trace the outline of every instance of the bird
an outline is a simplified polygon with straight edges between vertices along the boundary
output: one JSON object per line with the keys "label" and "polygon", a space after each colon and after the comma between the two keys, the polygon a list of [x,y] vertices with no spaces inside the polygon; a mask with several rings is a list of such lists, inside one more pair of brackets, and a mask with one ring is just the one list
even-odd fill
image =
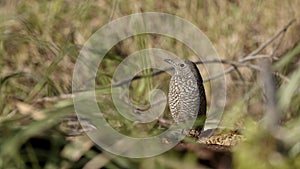
{"label": "bird", "polygon": [[203,129],[204,123],[206,116],[206,98],[205,89],[203,85],[203,80],[201,75],[195,63],[189,60],[177,58],[178,59],[164,59],[164,61],[168,63],[173,67],[175,71],[171,78],[169,83],[168,102],[171,115],[175,123],[179,124],[180,123],[185,123],[191,120],[195,119],[199,120],[199,123],[192,127],[192,129],[188,131],[188,135],[196,137],[200,135],[201,130]]}

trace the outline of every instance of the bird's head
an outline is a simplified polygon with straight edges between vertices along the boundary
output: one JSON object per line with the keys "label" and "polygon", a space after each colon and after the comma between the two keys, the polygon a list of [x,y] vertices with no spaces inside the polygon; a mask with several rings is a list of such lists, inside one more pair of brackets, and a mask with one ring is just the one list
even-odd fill
{"label": "bird's head", "polygon": [[193,71],[194,65],[193,65],[194,63],[186,59],[173,59],[175,60],[169,59],[165,59],[164,61],[170,64],[175,70],[176,74],[180,74],[179,73],[183,75],[187,75],[188,73]]}

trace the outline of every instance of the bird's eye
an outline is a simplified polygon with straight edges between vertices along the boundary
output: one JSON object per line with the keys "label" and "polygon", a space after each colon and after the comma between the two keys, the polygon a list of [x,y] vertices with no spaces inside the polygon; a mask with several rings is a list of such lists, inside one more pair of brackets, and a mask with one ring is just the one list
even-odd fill
{"label": "bird's eye", "polygon": [[184,64],[180,64],[180,67],[184,67],[185,65]]}

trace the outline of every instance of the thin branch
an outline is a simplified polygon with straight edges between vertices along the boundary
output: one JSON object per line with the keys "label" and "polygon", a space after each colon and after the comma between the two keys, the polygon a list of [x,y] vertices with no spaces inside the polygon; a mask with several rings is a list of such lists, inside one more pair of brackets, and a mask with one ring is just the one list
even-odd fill
{"label": "thin branch", "polygon": [[291,26],[296,20],[297,19],[293,19],[291,20],[284,26],[274,35],[268,40],[255,50],[249,54],[243,59],[239,60],[242,62],[243,62],[248,59],[255,55],[256,55],[260,52],[267,46],[270,44],[280,36],[281,34],[286,32],[289,26]]}
{"label": "thin branch", "polygon": [[273,58],[276,60],[278,60],[278,59],[275,55],[276,52],[279,48],[282,43],[285,36],[285,34],[282,34],[282,35],[278,41],[277,45],[276,43],[275,46],[272,51],[272,55],[271,53],[272,57]]}
{"label": "thin branch", "polygon": [[242,75],[242,74],[238,68],[239,67],[235,66],[234,67],[239,77],[243,82],[245,85],[245,80]]}
{"label": "thin branch", "polygon": [[[263,50],[267,46],[277,39],[279,36],[287,31],[288,27],[292,25],[296,20],[297,19],[292,19],[285,25],[274,35],[268,40],[260,46],[255,50],[242,59],[239,60],[240,63],[242,63],[253,59],[253,57],[258,57],[254,55],[256,55]],[[233,71],[234,69],[234,67],[232,66],[228,68],[222,73],[217,74],[204,80],[204,82],[209,81],[210,81],[217,78],[229,73]]]}
{"label": "thin branch", "polygon": [[256,55],[252,56],[248,58],[243,59],[243,63],[244,62],[256,59],[263,59],[272,57],[272,55]]}

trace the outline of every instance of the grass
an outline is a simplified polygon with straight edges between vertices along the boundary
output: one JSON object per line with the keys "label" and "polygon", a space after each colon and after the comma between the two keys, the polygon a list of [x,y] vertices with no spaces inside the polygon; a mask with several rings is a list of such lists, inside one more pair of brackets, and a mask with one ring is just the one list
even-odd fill
{"label": "grass", "polygon": [[[260,53],[269,54],[273,53],[279,60],[272,60],[273,70],[285,76],[289,81],[279,80],[278,97],[278,108],[283,114],[282,126],[290,130],[280,140],[261,128],[259,121],[266,111],[265,104],[265,99],[257,79],[259,73],[251,69],[245,68],[240,68],[244,81],[234,72],[226,76],[227,98],[224,119],[229,118],[231,124],[248,128],[244,133],[249,139],[238,146],[232,154],[234,168],[299,168],[299,123],[300,101],[299,86],[299,41],[300,37],[299,30],[300,2],[296,0],[288,0],[283,2],[274,0],[266,1],[249,1],[229,0],[224,1],[176,0],[172,1],[134,0],[127,1],[93,0],[86,1],[60,0],[47,1],[47,0],[0,1],[0,147],[0,168],[80,168],[91,166],[103,168],[202,168],[205,164],[198,151],[173,149],[161,155],[155,157],[142,159],[131,159],[113,155],[92,146],[92,142],[84,136],[73,137],[66,137],[60,130],[60,122],[63,117],[75,114],[71,98],[37,102],[38,99],[64,95],[72,92],[72,75],[75,63],[80,50],[88,38],[102,26],[112,20],[132,13],[153,11],[174,14],[190,21],[202,30],[212,42],[222,59],[237,60],[248,54],[264,42],[291,19],[296,18],[297,22],[289,28],[282,40],[277,40]],[[100,66],[96,81],[97,88],[111,83],[113,72],[120,62],[128,55],[136,51],[147,48],[161,48],[186,58],[195,59],[194,53],[188,49],[181,43],[170,38],[156,35],[140,35],[123,40],[108,52]],[[130,121],[120,121],[120,116],[110,109],[111,102],[110,91],[106,89],[97,91],[98,105],[106,111],[105,115],[112,126],[123,133],[134,135],[144,134],[152,125],[142,126],[137,133]],[[167,84],[160,81],[166,81],[170,78],[166,73],[158,76],[145,78],[136,81],[131,84],[132,101],[143,108],[149,103],[148,94],[152,89],[157,88],[167,91]],[[147,69],[140,74],[147,74],[154,70]],[[257,60],[250,63],[258,65],[262,60]],[[201,72],[206,71],[199,65]],[[208,91],[208,103],[211,98]],[[274,51],[279,42],[279,48]],[[209,82],[206,87],[209,92]],[[217,164],[211,162],[211,167]]]}

